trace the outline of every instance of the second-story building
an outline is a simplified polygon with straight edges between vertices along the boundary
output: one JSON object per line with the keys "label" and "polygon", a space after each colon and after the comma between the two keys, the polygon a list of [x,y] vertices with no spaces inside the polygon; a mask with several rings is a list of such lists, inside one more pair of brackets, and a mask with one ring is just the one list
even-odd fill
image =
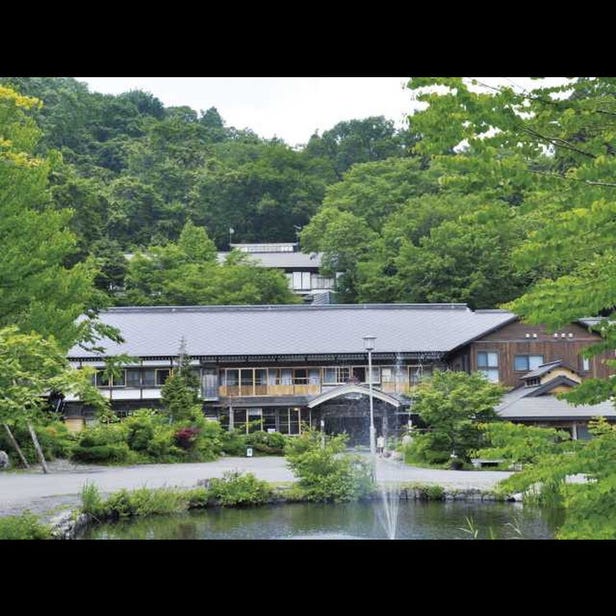
{"label": "second-story building", "polygon": [[[302,297],[306,303],[325,304],[331,303],[335,286],[335,278],[323,276],[319,273],[321,265],[322,252],[304,253],[300,251],[298,243],[277,243],[241,244],[230,244],[231,248],[250,255],[251,259],[259,266],[283,271],[288,279],[289,287],[293,292]],[[226,252],[218,252],[218,262],[223,262],[230,253]]]}
{"label": "second-story building", "polygon": [[[160,404],[161,388],[176,364],[182,344],[200,381],[204,413],[221,421],[225,427],[249,430],[251,425],[288,434],[298,434],[303,423],[323,428],[329,432],[348,432],[351,442],[367,443],[369,386],[372,380],[376,433],[386,435],[397,432],[413,418],[411,387],[437,368],[483,372],[489,380],[515,388],[525,384],[524,377],[537,366],[560,360],[577,369],[580,378],[608,376],[609,370],[600,358],[584,359],[581,351],[600,338],[581,321],[553,334],[541,327],[523,325],[515,314],[501,310],[470,310],[465,304],[367,304],[363,305],[321,305],[154,307],[112,308],[100,314],[106,324],[117,327],[126,341],[121,344],[103,340],[104,354],[74,346],[68,357],[75,367],[88,365],[98,369],[97,384],[119,413]],[[122,354],[134,358],[114,379],[106,380],[102,371],[107,357]],[[77,400],[66,399],[65,414],[75,423],[93,414]],[[376,336],[371,356],[372,376],[363,337]]]}

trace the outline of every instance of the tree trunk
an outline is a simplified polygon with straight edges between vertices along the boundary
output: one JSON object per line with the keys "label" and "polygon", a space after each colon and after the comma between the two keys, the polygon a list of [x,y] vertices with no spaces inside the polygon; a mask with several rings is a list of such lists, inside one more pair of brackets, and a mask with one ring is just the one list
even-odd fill
{"label": "tree trunk", "polygon": [[48,474],[49,472],[43,452],[41,448],[35,432],[31,424],[28,422],[28,427],[35,449],[41,463],[44,473]]}
{"label": "tree trunk", "polygon": [[4,423],[4,427],[11,443],[17,452],[21,461],[25,468],[29,468],[29,465],[23,453],[9,427],[8,424]]}

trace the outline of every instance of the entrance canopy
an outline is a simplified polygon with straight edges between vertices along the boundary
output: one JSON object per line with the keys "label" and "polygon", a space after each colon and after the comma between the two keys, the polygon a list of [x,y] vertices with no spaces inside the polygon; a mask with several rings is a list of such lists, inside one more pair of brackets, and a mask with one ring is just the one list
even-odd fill
{"label": "entrance canopy", "polygon": [[[352,395],[369,396],[370,394],[369,388],[358,384],[348,384],[337,387],[335,387],[315,397],[307,403],[307,407],[311,409],[336,398],[354,396]],[[373,388],[373,397],[397,408],[401,407],[401,402],[395,398],[377,389]]]}

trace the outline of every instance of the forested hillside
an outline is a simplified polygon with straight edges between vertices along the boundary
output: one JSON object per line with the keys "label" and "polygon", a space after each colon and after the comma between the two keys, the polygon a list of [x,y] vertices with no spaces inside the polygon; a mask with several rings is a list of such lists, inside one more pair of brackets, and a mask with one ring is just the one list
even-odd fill
{"label": "forested hillside", "polygon": [[[70,224],[78,239],[78,249],[71,258],[80,261],[92,254],[103,269],[96,279],[98,288],[105,290],[122,285],[126,268],[123,253],[177,241],[186,221],[205,228],[219,250],[228,248],[228,228],[233,227],[235,242],[296,241],[296,229],[303,227],[318,210],[328,186],[339,181],[353,164],[407,155],[414,139],[407,131],[396,131],[392,122],[380,117],[342,122],[320,136],[314,135],[303,150],[294,150],[279,140],[263,140],[251,131],[228,127],[215,107],[202,112],[185,107],[166,107],[151,94],[135,90],[118,96],[89,92],[85,84],[70,78],[5,78],[2,83],[25,95],[39,98],[44,105],[31,113],[43,132],[39,147],[41,154],[58,151],[50,178],[52,199],[59,208],[71,208],[74,213]],[[265,295],[269,301],[287,301],[290,297]],[[122,302],[131,301],[123,295]]]}
{"label": "forested hillside", "polygon": [[[275,276],[255,281],[249,293],[244,282],[228,283],[234,274],[245,281],[252,276],[238,263],[238,272],[216,270],[210,257],[197,266],[198,257],[182,255],[180,235],[188,222],[219,250],[228,247],[230,226],[235,230],[234,242],[294,241],[299,227],[303,251],[324,251],[324,274],[339,270],[339,302],[462,301],[478,308],[493,307],[521,296],[538,282],[590,266],[596,250],[601,252],[613,195],[614,130],[616,82],[609,78],[573,80],[566,88],[539,88],[529,93],[506,87],[478,90],[462,79],[411,79],[409,85],[426,108],[410,116],[407,130],[398,130],[384,117],[350,120],[312,137],[303,148],[293,149],[280,140],[263,140],[249,130],[229,127],[214,107],[202,112],[185,107],[165,107],[156,97],[138,90],[115,96],[89,92],[85,84],[69,78],[12,78],[3,83],[44,103],[28,112],[43,131],[36,152],[49,159],[49,199],[57,210],[72,209],[69,225],[76,235],[77,249],[64,258],[68,266],[91,257],[100,269],[95,277],[96,287],[106,292],[127,282],[127,293],[109,300],[124,303],[165,302],[292,302]],[[128,273],[124,252],[141,252],[151,256],[135,260]],[[208,287],[199,281],[207,269]]]}

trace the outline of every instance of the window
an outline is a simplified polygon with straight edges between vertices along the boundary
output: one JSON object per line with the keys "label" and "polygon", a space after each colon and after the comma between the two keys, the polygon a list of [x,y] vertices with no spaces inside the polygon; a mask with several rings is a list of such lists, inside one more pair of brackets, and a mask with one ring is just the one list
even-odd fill
{"label": "window", "polygon": [[326,367],[324,370],[324,384],[336,384],[345,383],[349,382],[350,376],[350,368],[343,366],[336,367]]}
{"label": "window", "polygon": [[581,362],[582,370],[585,371],[589,371],[590,369],[590,359],[586,357],[581,357]]}
{"label": "window", "polygon": [[104,370],[98,370],[96,376],[96,385],[99,387],[125,387],[125,370],[121,370],[117,375],[111,377],[111,379],[104,376]]}
{"label": "window", "polygon": [[409,375],[409,381],[412,385],[416,385],[421,382],[421,380],[425,378],[429,378],[432,374],[432,366],[424,366],[420,364],[418,365],[412,365],[408,367]]}
{"label": "window", "polygon": [[100,370],[96,372],[96,386],[99,387],[108,387],[110,384],[110,380],[104,375],[104,371]]}
{"label": "window", "polygon": [[158,386],[162,386],[170,375],[170,369],[156,369],[156,385]]}
{"label": "window", "polygon": [[[380,367],[378,367],[372,366],[372,384],[377,384],[381,382],[381,380]],[[368,383],[368,370],[366,367],[365,372],[365,378],[361,380],[363,381],[362,382]]]}
{"label": "window", "polygon": [[295,271],[297,272],[292,272],[293,280],[293,290],[311,290],[311,276],[310,272],[299,272]]}
{"label": "window", "polygon": [[141,371],[138,369],[130,369],[126,371],[126,387],[140,387],[141,378]]}
{"label": "window", "polygon": [[143,387],[154,387],[156,383],[156,373],[155,369],[143,369],[142,372],[141,382]]}
{"label": "window", "polygon": [[227,369],[225,372],[225,379],[224,384],[227,386],[238,386],[239,372],[237,369]]}
{"label": "window", "polygon": [[544,363],[544,359],[542,355],[516,355],[514,359],[514,370],[527,372],[535,369]]}
{"label": "window", "polygon": [[293,369],[293,383],[297,385],[303,385],[307,383],[307,369]]}
{"label": "window", "polygon": [[320,384],[320,369],[318,368],[310,368],[309,371],[309,384],[316,385]]}
{"label": "window", "polygon": [[498,352],[477,352],[477,365],[478,371],[485,375],[490,382],[499,382],[498,357]]}

